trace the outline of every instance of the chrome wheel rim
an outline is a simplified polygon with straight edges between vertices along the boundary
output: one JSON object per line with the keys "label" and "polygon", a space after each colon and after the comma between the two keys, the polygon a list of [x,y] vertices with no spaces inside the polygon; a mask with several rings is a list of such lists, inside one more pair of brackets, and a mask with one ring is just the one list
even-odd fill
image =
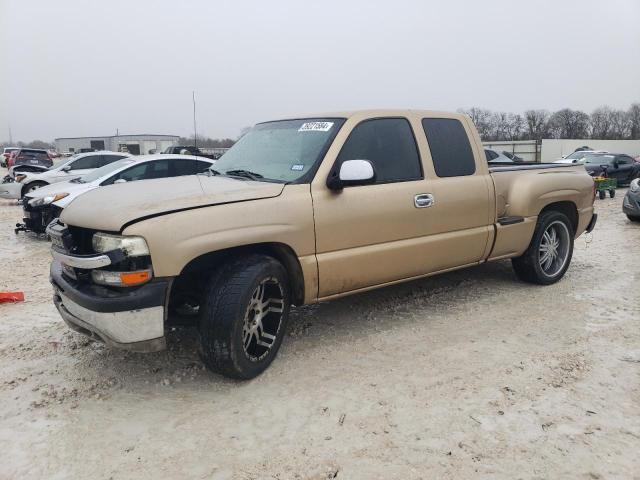
{"label": "chrome wheel rim", "polygon": [[569,256],[570,240],[570,234],[568,229],[564,222],[557,220],[547,226],[542,236],[539,247],[539,264],[542,271],[547,277],[553,277],[559,274],[565,266]]}
{"label": "chrome wheel rim", "polygon": [[252,295],[245,313],[242,332],[243,349],[248,359],[255,362],[263,359],[271,350],[276,341],[281,327],[284,310],[284,291],[278,280],[272,276],[261,281],[254,291]]}

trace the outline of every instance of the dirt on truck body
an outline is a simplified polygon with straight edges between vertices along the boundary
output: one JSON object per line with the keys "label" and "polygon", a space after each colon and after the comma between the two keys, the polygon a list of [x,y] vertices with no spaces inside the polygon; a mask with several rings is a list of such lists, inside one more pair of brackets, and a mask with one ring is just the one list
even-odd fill
{"label": "dirt on truck body", "polygon": [[593,181],[580,165],[487,166],[481,141],[470,119],[464,115],[429,111],[373,110],[274,121],[256,125],[214,165],[209,174],[108,186],[83,195],[69,205],[48,231],[52,238],[54,302],[65,321],[74,329],[120,348],[150,352],[164,347],[166,327],[174,321],[198,326],[203,360],[209,368],[233,378],[253,378],[271,364],[281,344],[291,304],[303,305],[499,259],[511,258],[518,277],[533,284],[552,284],[562,278],[570,264],[574,239],[595,226]]}

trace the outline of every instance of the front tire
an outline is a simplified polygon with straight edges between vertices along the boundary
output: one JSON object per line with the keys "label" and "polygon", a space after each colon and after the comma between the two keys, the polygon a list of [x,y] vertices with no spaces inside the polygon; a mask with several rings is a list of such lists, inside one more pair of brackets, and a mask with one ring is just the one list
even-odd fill
{"label": "front tire", "polygon": [[574,230],[567,216],[560,212],[551,210],[545,212],[540,215],[529,247],[522,256],[512,259],[512,264],[516,274],[522,281],[543,285],[549,285],[558,281],[563,277],[571,262],[574,242]]}
{"label": "front tire", "polygon": [[232,378],[247,380],[258,376],[269,366],[276,356],[284,336],[290,308],[290,292],[287,273],[284,267],[272,257],[255,254],[241,259],[233,260],[221,267],[217,273],[213,275],[206,289],[200,320],[201,357],[210,370]]}

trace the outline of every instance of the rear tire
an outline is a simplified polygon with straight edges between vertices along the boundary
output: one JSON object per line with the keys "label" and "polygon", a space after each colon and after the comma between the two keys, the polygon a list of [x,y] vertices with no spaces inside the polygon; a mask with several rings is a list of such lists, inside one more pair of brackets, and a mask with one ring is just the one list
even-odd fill
{"label": "rear tire", "polygon": [[613,190],[609,190],[609,192],[610,198],[614,198],[616,193],[616,191],[612,189]]}
{"label": "rear tire", "polygon": [[210,370],[232,378],[247,380],[258,376],[269,366],[276,356],[284,336],[290,308],[290,295],[288,277],[285,268],[277,261],[270,256],[253,254],[240,259],[233,260],[222,266],[210,280],[206,288],[200,320],[201,357]]}
{"label": "rear tire", "polygon": [[606,195],[606,191],[602,190],[601,189],[598,193],[599,197],[601,200],[605,199]]}
{"label": "rear tire", "polygon": [[627,214],[628,219],[633,222],[640,222],[640,216],[635,216],[629,215]]}
{"label": "rear tire", "polygon": [[550,209],[540,215],[529,247],[522,256],[512,259],[512,264],[516,274],[522,281],[543,285],[549,285],[558,281],[563,277],[571,262],[574,242],[574,228],[565,214]]}

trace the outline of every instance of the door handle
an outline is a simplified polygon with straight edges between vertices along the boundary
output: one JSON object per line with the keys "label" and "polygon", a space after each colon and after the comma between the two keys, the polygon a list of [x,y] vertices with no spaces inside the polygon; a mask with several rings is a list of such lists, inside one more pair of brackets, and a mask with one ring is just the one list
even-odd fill
{"label": "door handle", "polygon": [[419,194],[414,196],[414,204],[416,208],[424,208],[433,206],[435,202],[434,200],[434,196],[431,194]]}

